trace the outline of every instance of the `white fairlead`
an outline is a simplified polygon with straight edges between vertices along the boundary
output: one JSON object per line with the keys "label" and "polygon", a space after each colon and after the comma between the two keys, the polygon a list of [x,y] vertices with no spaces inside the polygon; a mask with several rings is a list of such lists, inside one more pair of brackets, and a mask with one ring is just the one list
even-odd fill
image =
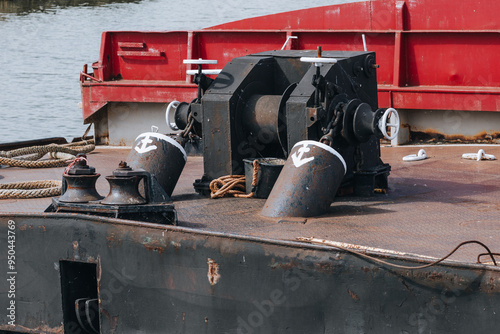
{"label": "white fairlead", "polygon": [[300,60],[302,62],[315,63],[313,64],[317,67],[320,67],[324,65],[322,64],[333,64],[337,63],[337,59],[333,58],[321,57],[301,57]]}
{"label": "white fairlead", "polygon": [[475,153],[466,153],[462,155],[462,158],[465,159],[478,160],[476,161],[485,160],[496,160],[496,158],[495,156],[490,154],[486,154],[484,150],[482,149],[480,149],[477,154]]}
{"label": "white fairlead", "polygon": [[427,158],[426,152],[424,149],[420,149],[418,152],[418,154],[406,155],[408,156],[403,157],[403,161],[408,161],[406,162],[415,161],[423,160]]}
{"label": "white fairlead", "polygon": [[[140,152],[138,153],[148,152],[150,151],[147,146],[147,144],[151,144],[152,142],[151,137],[156,138],[159,140],[162,140],[174,146],[178,149],[180,150],[183,155],[185,161],[187,161],[187,155],[184,148],[177,141],[170,137],[159,133],[150,132],[146,132],[139,135],[135,140],[136,141],[140,138],[144,138],[141,142],[142,147],[138,146],[136,146],[136,151]],[[154,149],[156,149],[156,145],[150,145],[154,146]],[[137,149],[137,147],[140,147],[140,149]]]}
{"label": "white fairlead", "polygon": [[198,59],[185,59],[183,60],[183,64],[193,64],[197,65],[210,64],[217,64],[217,60],[209,60],[200,58]]}
{"label": "white fairlead", "polygon": [[336,150],[329,146],[320,142],[311,140],[304,140],[302,141],[298,142],[292,147],[295,148],[296,146],[300,146],[311,145],[319,147],[329,152],[334,155],[342,162],[344,169],[344,176],[347,170],[347,166],[345,161],[343,157]]}
{"label": "white fairlead", "polygon": [[[203,69],[202,72],[202,74],[209,75],[217,75],[223,70],[221,69]],[[189,75],[196,75],[198,72],[198,70],[186,70],[186,74]]]}
{"label": "white fairlead", "polygon": [[179,129],[175,123],[171,121],[171,117],[170,114],[175,111],[180,103],[179,101],[171,101],[167,107],[165,115],[167,125],[168,125],[171,130],[175,131],[179,130]]}
{"label": "white fairlead", "polygon": [[[388,108],[384,113],[382,117],[378,122],[378,126],[383,135],[387,140],[391,140],[395,139],[399,131],[400,127],[400,122],[399,115],[396,109],[392,108]],[[388,135],[387,131],[387,127],[392,128],[391,135]]]}

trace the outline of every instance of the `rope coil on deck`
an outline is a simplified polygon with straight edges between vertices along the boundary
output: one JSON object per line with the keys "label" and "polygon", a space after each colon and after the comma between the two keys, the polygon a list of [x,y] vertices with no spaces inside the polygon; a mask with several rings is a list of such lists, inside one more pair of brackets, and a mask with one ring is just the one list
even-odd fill
{"label": "rope coil on deck", "polygon": [[[60,145],[52,144],[41,146],[35,146],[17,149],[9,151],[0,151],[0,165],[5,165],[13,167],[36,168],[62,167],[68,164],[67,160],[72,158],[79,153],[89,153],[95,149],[94,139],[77,142]],[[49,154],[50,159],[44,160],[39,160],[47,154]]]}
{"label": "rope coil on deck", "polygon": [[18,199],[37,198],[50,197],[57,196],[61,194],[62,181],[50,180],[42,180],[36,181],[17,182],[0,184],[0,199]]}
{"label": "rope coil on deck", "polygon": [[258,160],[253,160],[253,166],[254,168],[252,178],[252,191],[248,194],[246,194],[245,175],[231,175],[223,176],[217,179],[215,179],[210,183],[211,197],[212,199],[221,198],[227,196],[231,196],[239,198],[250,198],[254,196],[257,183],[258,179],[257,179],[259,168],[259,164]]}

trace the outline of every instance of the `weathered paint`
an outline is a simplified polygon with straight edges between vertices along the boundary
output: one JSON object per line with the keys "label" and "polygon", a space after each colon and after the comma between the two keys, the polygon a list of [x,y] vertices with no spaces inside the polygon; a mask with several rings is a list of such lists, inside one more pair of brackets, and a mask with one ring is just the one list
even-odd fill
{"label": "weathered paint", "polygon": [[[30,226],[34,228],[17,231],[18,300],[24,300],[17,308],[17,324],[35,331],[42,326],[47,333],[61,333],[62,314],[60,269],[53,264],[64,261],[96,264],[100,307],[101,311],[100,324],[102,333],[130,332],[139,329],[148,333],[172,332],[185,333],[203,332],[210,333],[267,332],[280,333],[353,332],[387,333],[447,332],[470,333],[480,328],[483,332],[494,332],[500,319],[500,269],[490,266],[448,262],[424,270],[414,271],[385,267],[331,247],[310,245],[302,243],[221,234],[177,227],[68,214],[10,215],[0,214],[0,243],[5,245],[7,220],[12,219],[20,226]],[[390,254],[374,254],[367,249],[367,253],[398,264],[417,264],[427,260]],[[0,284],[0,300],[5,300],[5,279]],[[152,250],[145,246],[153,243],[161,245],[163,252]],[[6,258],[1,258],[0,265],[6,267]],[[2,317],[0,328],[6,328]],[[44,225],[45,232],[36,227]]]}
{"label": "weathered paint", "polygon": [[219,272],[219,265],[213,259],[209,258],[207,260],[208,267],[208,271],[207,276],[209,281],[212,286],[217,284],[221,276]]}
{"label": "weathered paint", "polygon": [[66,333],[64,331],[64,326],[61,324],[60,326],[54,327],[49,327],[45,325],[39,326],[34,328],[32,327],[28,327],[17,325],[13,326],[7,325],[0,325],[0,332],[11,333],[15,332],[26,333],[37,333],[35,334],[41,333],[62,334]]}

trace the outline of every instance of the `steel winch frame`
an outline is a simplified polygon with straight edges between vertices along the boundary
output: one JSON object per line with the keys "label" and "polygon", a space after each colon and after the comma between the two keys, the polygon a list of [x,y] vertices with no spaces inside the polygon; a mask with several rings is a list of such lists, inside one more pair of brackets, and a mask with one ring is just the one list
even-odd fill
{"label": "steel winch frame", "polygon": [[[376,86],[376,72],[377,66],[374,52],[354,52],[334,51],[322,52],[320,46],[317,51],[271,51],[235,58],[223,68],[215,79],[208,79],[201,69],[202,64],[210,64],[211,60],[188,60],[199,65],[195,78],[199,84],[198,96],[190,103],[177,103],[174,116],[175,124],[170,124],[171,129],[184,129],[178,140],[186,141],[186,129],[195,129],[192,135],[201,135],[203,143],[204,165],[204,176],[195,182],[195,189],[202,194],[209,194],[209,184],[213,179],[226,175],[243,174],[243,160],[261,157],[286,158],[294,145],[301,140],[313,140],[325,142],[339,152],[346,161],[348,166],[342,188],[351,188],[355,194],[366,196],[374,193],[374,189],[387,189],[387,182],[390,166],[381,162],[379,138],[388,137],[386,126],[391,126],[395,137],[399,128],[399,120],[393,124],[387,121],[391,112],[397,117],[397,110],[378,109]],[[173,107],[171,103],[167,109],[167,119]]]}

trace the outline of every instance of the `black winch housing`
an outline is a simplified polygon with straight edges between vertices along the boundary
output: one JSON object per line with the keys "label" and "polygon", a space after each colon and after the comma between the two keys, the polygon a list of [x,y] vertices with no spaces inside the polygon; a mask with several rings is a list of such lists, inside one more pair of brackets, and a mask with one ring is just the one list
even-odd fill
{"label": "black winch housing", "polygon": [[202,98],[181,106],[176,113],[176,121],[181,129],[188,123],[187,116],[192,115],[202,132],[204,159],[204,176],[195,182],[195,188],[201,193],[209,193],[209,181],[224,175],[244,174],[244,159],[264,157],[287,158],[294,144],[302,140],[313,140],[326,142],[343,156],[348,167],[340,191],[362,195],[371,195],[376,188],[386,189],[390,166],[381,162],[379,139],[384,137],[376,124],[384,111],[378,108],[375,52],[329,51],[322,52],[321,57],[336,59],[336,63],[326,63],[319,66],[301,61],[301,57],[317,57],[317,51],[282,50],[263,52],[233,59],[227,64],[214,81],[198,80],[204,91]]}

